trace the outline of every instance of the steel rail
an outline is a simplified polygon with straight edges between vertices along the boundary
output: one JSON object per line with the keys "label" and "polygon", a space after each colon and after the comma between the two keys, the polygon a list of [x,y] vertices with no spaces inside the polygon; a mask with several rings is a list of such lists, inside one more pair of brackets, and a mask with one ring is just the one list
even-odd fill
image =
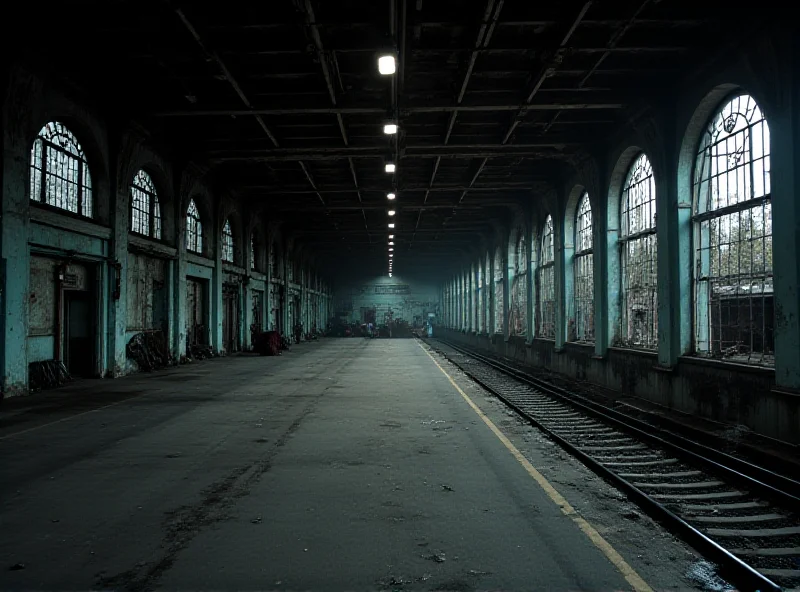
{"label": "steel rail", "polygon": [[[577,458],[594,472],[627,493],[646,513],[677,534],[705,557],[718,564],[722,573],[735,585],[742,589],[779,592],[782,588],[734,555],[627,480],[621,477],[559,435],[548,428],[504,395],[468,370],[461,368],[470,378],[497,397],[524,419],[542,431],[566,451]],[[712,470],[723,473],[731,479],[743,482],[773,498],[778,498],[795,508],[800,500],[793,495],[706,457],[647,432],[632,424],[638,424],[652,431],[654,427],[531,376],[517,369],[442,339],[437,339],[442,343],[546,394],[607,422],[642,439],[706,466]],[[765,470],[720,452],[714,451],[721,456],[754,468]],[[785,477],[765,471],[790,483],[799,484]],[[683,437],[670,435],[684,442],[690,442]]]}

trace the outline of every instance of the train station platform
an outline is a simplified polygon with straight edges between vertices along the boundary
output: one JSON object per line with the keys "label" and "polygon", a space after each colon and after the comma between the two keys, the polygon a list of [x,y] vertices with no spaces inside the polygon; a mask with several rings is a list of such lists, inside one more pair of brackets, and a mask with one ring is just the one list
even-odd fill
{"label": "train station platform", "polygon": [[8,565],[0,566],[0,589],[407,590],[649,590],[648,583],[527,459],[416,340],[331,339],[299,346],[279,358],[239,356],[109,382],[95,381],[14,402],[0,409],[0,443],[3,452],[0,554]]}

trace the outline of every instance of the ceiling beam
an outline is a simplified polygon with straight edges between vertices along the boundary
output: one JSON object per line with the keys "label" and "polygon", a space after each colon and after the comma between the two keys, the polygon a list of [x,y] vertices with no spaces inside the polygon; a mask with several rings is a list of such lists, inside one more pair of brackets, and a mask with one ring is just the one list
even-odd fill
{"label": "ceiling beam", "polygon": [[[386,115],[386,108],[372,107],[302,107],[298,108],[284,107],[286,108],[232,109],[178,110],[154,112],[146,115],[159,118],[256,116],[262,115],[281,116],[324,114],[375,114]],[[454,111],[465,112],[471,112],[514,111],[519,109],[519,104],[447,105],[440,105],[430,104],[404,107],[403,112],[408,114],[423,113],[441,113]],[[588,102],[584,101],[575,103],[551,102],[526,105],[527,110],[541,110],[545,111],[560,110],[615,110],[622,109],[625,105],[619,102]]]}

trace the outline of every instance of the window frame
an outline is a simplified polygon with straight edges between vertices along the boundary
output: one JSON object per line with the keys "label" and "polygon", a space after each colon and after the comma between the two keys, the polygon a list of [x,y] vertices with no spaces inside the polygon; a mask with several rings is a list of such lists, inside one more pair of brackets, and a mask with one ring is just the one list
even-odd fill
{"label": "window frame", "polygon": [[[738,89],[722,99],[706,122],[696,147],[691,180],[692,202],[692,250],[693,262],[692,285],[692,353],[697,356],[727,362],[774,368],[774,333],[775,329],[774,264],[771,253],[773,248],[771,182],[771,133],[764,109],[751,94]],[[714,339],[713,285],[722,280],[743,277],[741,257],[737,257],[736,273],[712,275],[713,258],[710,227],[714,221],[721,221],[737,215],[741,224],[742,214],[749,214],[748,227],[753,228],[752,214],[760,208],[762,213],[763,234],[755,240],[762,240],[763,271],[744,273],[752,286],[755,279],[761,279],[760,305],[762,325],[761,352],[755,352],[753,334],[751,330],[747,355],[732,351],[734,346],[725,348],[723,336]],[[728,201],[732,198],[728,183],[733,175],[739,189],[739,170],[745,171],[742,179],[749,190],[748,198],[712,209],[709,203],[703,204],[701,200],[713,201],[715,190],[720,200],[720,179],[724,177]],[[742,301],[749,304],[750,317],[746,320],[749,327],[753,322],[753,294],[739,294],[738,287],[733,297],[728,299],[740,310]],[[747,140],[742,153],[747,159],[730,164],[731,153],[727,150],[732,143],[736,155],[736,137],[742,133]],[[756,195],[756,163],[760,163],[762,195]],[[758,126],[762,144],[759,151],[754,150],[754,132]],[[722,297],[719,301],[719,333],[723,330]],[[739,238],[735,244],[737,251],[753,239]],[[722,160],[721,156],[727,156],[725,170],[713,169]],[[722,245],[718,245],[718,266],[722,266]],[[767,351],[768,331],[771,332],[772,352]],[[736,124],[741,117],[746,123],[743,129],[736,129]],[[700,309],[705,301],[708,309],[703,316]],[[734,248],[734,243],[730,242],[725,245],[727,251]],[[724,144],[722,155],[714,150]],[[753,119],[746,115],[752,106]],[[740,108],[742,99],[746,100],[745,109]],[[768,312],[773,314],[768,328]],[[772,298],[771,312],[766,303]],[[707,349],[700,349],[703,342],[707,344]],[[769,284],[772,293],[765,293]],[[714,351],[718,340],[719,352]],[[767,262],[767,248],[771,254]],[[737,119],[730,120],[734,113]],[[704,249],[709,253],[702,255]]]}
{"label": "window frame", "polygon": [[[594,259],[593,212],[588,191],[584,191],[578,202],[575,212],[574,232],[573,279],[574,331],[570,331],[570,335],[576,343],[592,344],[595,340],[594,327]],[[585,298],[579,286],[585,283],[585,278],[591,277],[590,288],[590,298]],[[582,324],[579,319],[587,316],[587,311],[590,322]],[[590,310],[585,311],[587,304]],[[582,209],[584,204],[589,207]],[[588,242],[584,239],[588,235]]]}
{"label": "window frame", "polygon": [[[190,199],[189,205],[187,207],[185,221],[186,221],[185,240],[185,247],[187,251],[199,255],[203,255],[204,242],[202,217],[194,199]],[[195,239],[192,241],[192,236]]]}
{"label": "window frame", "polygon": [[[632,160],[627,170],[620,200],[620,234],[618,242],[619,248],[620,284],[620,331],[617,337],[617,346],[648,351],[656,351],[658,344],[658,291],[657,192],[652,163],[646,152],[640,151]],[[630,309],[630,295],[636,289],[627,287],[627,270],[634,264],[629,261],[630,245],[653,237],[650,244],[644,243],[643,251],[651,253],[649,260],[652,267],[651,274],[655,279],[651,289],[652,299],[649,309],[652,317],[645,322],[650,339],[642,343],[636,341],[634,332],[629,331],[631,324],[629,313]],[[642,208],[645,204],[652,205],[652,225],[630,232],[632,208],[628,205],[633,190],[641,187],[646,184],[651,191],[648,199],[633,207]],[[642,169],[646,172],[632,183],[636,172],[641,168],[639,164],[644,160],[647,166]]]}
{"label": "window frame", "polygon": [[[29,201],[39,206],[53,209],[59,212],[89,220],[94,220],[94,191],[91,172],[87,156],[74,132],[60,121],[52,120],[47,123],[39,130],[31,148],[31,155],[28,169],[30,177],[29,188]],[[76,187],[76,211],[56,204],[57,197],[53,196],[52,203],[48,200],[50,187],[58,186],[58,182],[48,183],[50,178]],[[72,180],[55,173],[48,167],[50,150],[61,157],[76,162],[75,172],[78,179]],[[57,143],[58,138],[63,138],[65,145]],[[73,150],[64,146],[71,145]]]}
{"label": "window frame", "polygon": [[235,264],[236,255],[235,240],[229,217],[227,218],[222,227],[220,242],[221,251],[220,252],[222,261],[231,264]]}
{"label": "window frame", "polygon": [[[548,214],[545,220],[541,237],[539,243],[539,261],[537,267],[537,325],[536,336],[545,339],[555,339],[556,318],[555,275],[555,238],[553,218]],[[544,305],[548,302],[552,303],[552,318],[549,322],[545,317]],[[543,286],[544,280],[548,280],[548,289],[552,298],[545,299],[546,294]],[[546,257],[545,241],[550,236],[549,247],[549,261]]]}
{"label": "window frame", "polygon": [[[155,240],[162,240],[163,232],[163,227],[159,201],[155,184],[147,171],[143,169],[139,169],[134,176],[129,188],[129,197],[130,205],[129,209],[130,219],[129,232],[139,236]],[[139,191],[147,197],[148,211],[146,212],[140,209],[138,211],[147,214],[148,233],[143,233],[133,228],[134,220],[133,212],[134,208],[135,198],[134,192]],[[149,188],[137,185],[137,179],[144,174],[144,180],[149,184]]]}

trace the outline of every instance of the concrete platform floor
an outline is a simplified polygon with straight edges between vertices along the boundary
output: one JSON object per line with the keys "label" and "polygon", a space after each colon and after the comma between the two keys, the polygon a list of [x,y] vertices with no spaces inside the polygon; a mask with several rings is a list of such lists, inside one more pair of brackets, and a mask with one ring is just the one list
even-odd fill
{"label": "concrete platform floor", "polygon": [[465,590],[624,590],[633,586],[570,516],[566,516],[414,340],[339,339],[301,345],[279,358],[235,357],[112,381],[94,381],[17,401],[7,400],[0,409],[0,443],[3,459],[0,474],[0,589],[88,589]]}

